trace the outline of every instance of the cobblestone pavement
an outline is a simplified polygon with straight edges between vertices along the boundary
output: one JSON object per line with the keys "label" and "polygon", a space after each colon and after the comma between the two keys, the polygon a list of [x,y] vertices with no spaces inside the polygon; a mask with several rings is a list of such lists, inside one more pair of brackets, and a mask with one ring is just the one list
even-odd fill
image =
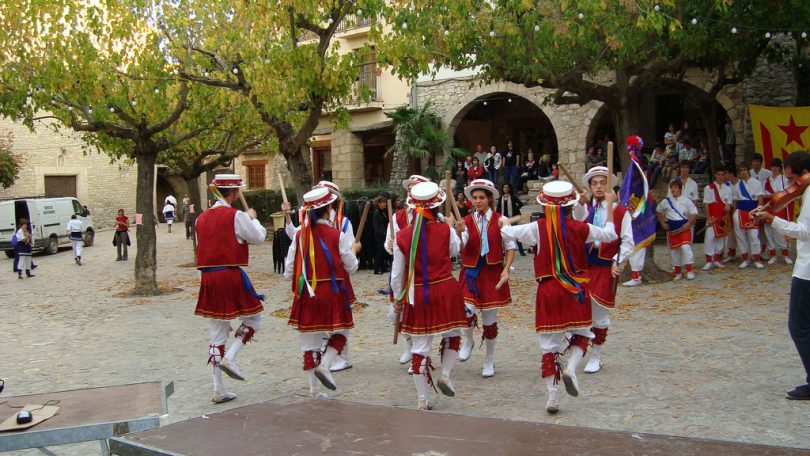
{"label": "cobblestone pavement", "polygon": [[[437,397],[435,411],[568,425],[810,448],[808,417],[810,403],[784,400],[784,393],[804,379],[800,363],[786,330],[786,311],[791,268],[785,265],[742,271],[735,267],[709,274],[698,270],[698,280],[621,289],[604,355],[605,368],[595,375],[579,374],[581,394],[578,399],[563,395],[560,414],[551,417],[544,410],[546,392],[539,375],[540,354],[533,326],[534,287],[529,257],[518,257],[512,279],[514,305],[501,313],[495,376],[486,380],[480,376],[485,351],[476,347],[470,360],[457,365],[452,378],[458,393],[455,398]],[[267,294],[264,325],[254,341],[240,353],[238,364],[248,380],[244,382],[225,381],[240,398],[224,405],[211,404],[210,372],[207,364],[208,324],[193,314],[198,280],[192,261],[191,243],[181,233],[167,234],[162,224],[157,237],[160,285],[178,291],[153,298],[130,298],[119,295],[131,288],[133,261],[116,263],[110,232],[98,233],[96,246],[84,249],[85,266],[75,266],[69,248],[51,256],[37,255],[36,278],[19,280],[11,272],[11,259],[2,263],[6,273],[0,275],[0,332],[5,342],[0,374],[6,381],[5,396],[149,381],[175,381],[176,391],[169,401],[168,423],[286,395],[306,393],[297,333],[285,325],[291,285],[273,272],[271,244],[252,248],[249,272],[258,291]],[[363,270],[352,278],[359,301],[368,305],[355,307],[356,328],[350,336],[352,369],[336,374],[338,389],[333,399],[415,408],[416,400],[413,382],[397,360],[402,348],[391,346],[392,329],[387,319],[388,301],[376,291],[384,286],[385,279]],[[96,443],[57,447],[59,454],[99,454]],[[666,252],[659,249],[658,261],[669,261]],[[696,257],[701,259],[701,246],[696,246]]]}

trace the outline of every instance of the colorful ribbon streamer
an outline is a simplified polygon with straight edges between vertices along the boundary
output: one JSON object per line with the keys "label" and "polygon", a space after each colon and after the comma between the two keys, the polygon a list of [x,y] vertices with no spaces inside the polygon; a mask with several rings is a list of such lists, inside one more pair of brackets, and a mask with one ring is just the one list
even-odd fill
{"label": "colorful ribbon streamer", "polygon": [[567,248],[567,233],[565,225],[565,219],[562,206],[554,205],[549,205],[545,207],[546,217],[546,233],[552,261],[552,275],[567,291],[575,295],[580,303],[584,303],[585,291],[581,284],[589,282],[588,278],[576,274],[572,259]]}

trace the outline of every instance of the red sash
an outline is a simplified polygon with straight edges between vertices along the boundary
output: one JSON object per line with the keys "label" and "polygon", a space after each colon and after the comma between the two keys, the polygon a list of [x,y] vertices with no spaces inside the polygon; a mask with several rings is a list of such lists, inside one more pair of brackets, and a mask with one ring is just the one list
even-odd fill
{"label": "red sash", "polygon": [[748,230],[753,229],[758,229],[758,225],[756,221],[751,219],[749,211],[738,210],[738,215],[740,228]]}
{"label": "red sash", "polygon": [[687,229],[677,234],[672,235],[672,231],[667,231],[667,239],[670,249],[674,249],[687,244],[692,245],[692,236],[691,229]]}
{"label": "red sash", "polygon": [[726,226],[725,222],[726,218],[726,214],[725,209],[726,205],[723,201],[720,195],[716,183],[712,183],[708,186],[713,190],[715,201],[708,204],[707,208],[708,214],[712,222],[715,234],[715,237],[724,237],[728,235],[729,231]]}
{"label": "red sash", "polygon": [[[783,219],[788,221],[792,221],[792,218],[794,202],[792,202],[780,211],[773,214],[775,217],[779,217]],[[765,181],[764,189],[772,195],[765,196],[766,201],[772,198],[773,194],[777,193],[773,188],[770,178]],[[770,221],[766,221],[765,223],[770,224]]]}

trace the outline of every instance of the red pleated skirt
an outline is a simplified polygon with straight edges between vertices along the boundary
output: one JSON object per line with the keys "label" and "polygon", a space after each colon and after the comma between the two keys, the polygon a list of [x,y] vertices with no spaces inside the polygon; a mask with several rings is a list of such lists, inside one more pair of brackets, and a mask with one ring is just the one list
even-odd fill
{"label": "red pleated skirt", "polygon": [[508,282],[497,291],[495,287],[499,281],[503,268],[503,264],[497,264],[493,265],[483,265],[476,280],[479,296],[475,296],[468,288],[466,278],[466,268],[462,266],[459,281],[463,291],[464,301],[479,310],[496,309],[506,307],[511,303],[511,293]]}
{"label": "red pleated skirt", "polygon": [[430,284],[429,289],[429,303],[424,303],[422,286],[417,284],[414,293],[415,304],[404,303],[401,332],[413,335],[436,335],[454,329],[467,327],[467,322],[464,301],[458,281],[452,276]]}
{"label": "red pleated skirt", "polygon": [[553,279],[547,279],[539,283],[536,299],[536,311],[535,326],[537,332],[549,333],[577,329],[589,329],[592,324],[592,315],[590,297],[587,286],[583,303],[579,302],[574,295],[564,289],[560,283]]}
{"label": "red pleated skirt", "polygon": [[202,273],[200,289],[195,314],[208,318],[228,320],[241,316],[252,315],[263,311],[262,302],[249,294],[243,283],[240,269],[226,269],[218,271]]}
{"label": "red pleated skirt", "polygon": [[588,275],[590,278],[588,285],[588,289],[592,297],[603,307],[611,309],[615,307],[616,285],[616,280],[612,275],[610,266],[600,266],[590,265],[588,268]]}
{"label": "red pleated skirt", "polygon": [[355,297],[350,280],[337,281],[345,286],[348,297],[348,304],[346,300],[346,296],[341,288],[335,294],[332,288],[331,280],[318,280],[315,290],[315,296],[310,296],[305,289],[303,294],[293,300],[288,325],[301,332],[329,332],[354,328],[353,317],[350,307],[355,301]]}

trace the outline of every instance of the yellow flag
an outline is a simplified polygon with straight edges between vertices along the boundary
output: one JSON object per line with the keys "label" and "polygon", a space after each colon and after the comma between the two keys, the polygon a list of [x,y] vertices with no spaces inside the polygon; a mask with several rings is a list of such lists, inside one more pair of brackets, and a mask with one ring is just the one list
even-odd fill
{"label": "yellow flag", "polygon": [[788,154],[798,150],[807,150],[810,145],[810,107],[773,107],[754,105],[749,105],[752,129],[754,137],[755,150],[763,156],[763,165],[767,167],[774,158],[784,159]]}

